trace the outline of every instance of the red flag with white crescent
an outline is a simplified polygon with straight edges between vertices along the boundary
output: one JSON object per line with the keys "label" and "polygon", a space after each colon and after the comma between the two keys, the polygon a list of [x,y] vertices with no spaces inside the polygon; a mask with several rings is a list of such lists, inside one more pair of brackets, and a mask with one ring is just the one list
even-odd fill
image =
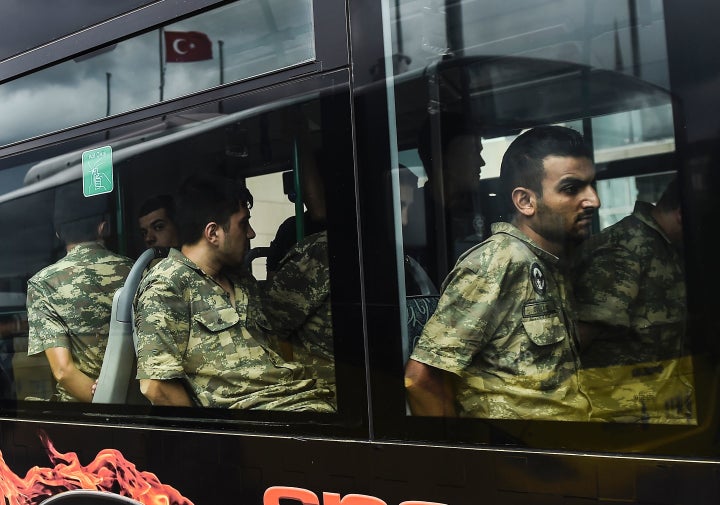
{"label": "red flag with white crescent", "polygon": [[191,32],[164,31],[165,41],[166,63],[181,62],[191,62],[212,59],[212,44],[208,36],[201,32],[189,31]]}

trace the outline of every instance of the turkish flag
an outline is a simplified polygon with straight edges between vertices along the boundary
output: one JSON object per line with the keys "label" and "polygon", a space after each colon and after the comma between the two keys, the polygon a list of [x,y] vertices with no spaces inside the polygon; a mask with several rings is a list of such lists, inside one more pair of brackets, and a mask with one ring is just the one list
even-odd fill
{"label": "turkish flag", "polygon": [[191,62],[212,59],[212,43],[206,34],[194,31],[188,32],[184,32],[164,31],[166,54],[166,62],[170,63],[175,62]]}

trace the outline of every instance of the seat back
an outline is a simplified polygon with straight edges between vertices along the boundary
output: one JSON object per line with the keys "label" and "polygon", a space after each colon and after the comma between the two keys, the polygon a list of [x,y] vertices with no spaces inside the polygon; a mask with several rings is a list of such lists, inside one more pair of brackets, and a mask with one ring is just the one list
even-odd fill
{"label": "seat back", "polygon": [[419,290],[419,294],[406,296],[406,311],[407,319],[406,323],[407,339],[403,347],[405,351],[405,362],[409,358],[421,334],[424,327],[436,309],[440,295],[438,290],[427,273],[423,268],[415,259],[408,255],[404,257],[405,270],[405,274]]}
{"label": "seat back", "polygon": [[133,266],[123,286],[117,290],[113,298],[110,326],[107,345],[95,393],[93,397],[93,403],[148,403],[139,392],[139,383],[134,379],[136,368],[136,358],[133,331],[132,306],[134,297],[141,280],[147,267],[154,259],[167,256],[168,248],[154,248],[144,251]]}

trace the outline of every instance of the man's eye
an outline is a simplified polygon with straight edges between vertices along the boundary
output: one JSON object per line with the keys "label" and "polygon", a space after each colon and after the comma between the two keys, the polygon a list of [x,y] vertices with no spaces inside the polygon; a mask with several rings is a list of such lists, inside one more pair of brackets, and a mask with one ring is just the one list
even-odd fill
{"label": "man's eye", "polygon": [[164,224],[157,224],[159,225],[155,225],[153,229],[155,230],[153,231],[162,231],[164,228],[165,227]]}

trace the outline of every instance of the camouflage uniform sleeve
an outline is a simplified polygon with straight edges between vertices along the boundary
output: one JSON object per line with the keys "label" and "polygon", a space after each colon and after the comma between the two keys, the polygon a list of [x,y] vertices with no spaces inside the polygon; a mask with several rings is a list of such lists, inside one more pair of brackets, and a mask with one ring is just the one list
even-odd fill
{"label": "camouflage uniform sleeve", "polygon": [[29,338],[28,345],[28,356],[44,352],[47,349],[58,347],[70,349],[71,345],[67,327],[51,304],[41,285],[30,281],[28,285],[27,304]]}
{"label": "camouflage uniform sleeve", "polygon": [[310,314],[314,314],[323,304],[329,295],[329,275],[327,247],[320,243],[316,243],[301,254],[290,252],[283,261],[280,268],[273,277],[264,294],[262,305],[266,315],[266,320],[277,337],[285,339],[289,338],[293,331],[300,327]]}
{"label": "camouflage uniform sleeve", "polygon": [[483,257],[490,260],[486,268],[467,262],[456,267],[447,280],[436,311],[426,325],[418,343],[411,356],[413,360],[460,375],[471,364],[475,356],[486,344],[495,333],[496,329],[504,318],[505,304],[497,303],[503,290],[503,284],[508,278],[508,263],[494,256],[493,251],[484,251]]}
{"label": "camouflage uniform sleeve", "polygon": [[630,326],[629,313],[628,308],[638,296],[640,278],[642,270],[641,262],[633,253],[623,247],[613,246],[601,246],[585,253],[585,257],[578,267],[574,288],[577,316],[580,321],[626,327]]}
{"label": "camouflage uniform sleeve", "polygon": [[135,329],[138,341],[138,379],[151,379],[166,380],[186,377],[182,361],[190,334],[189,305],[183,298],[181,290],[171,283],[164,280],[158,275],[148,282],[147,278],[141,285],[135,300]]}

